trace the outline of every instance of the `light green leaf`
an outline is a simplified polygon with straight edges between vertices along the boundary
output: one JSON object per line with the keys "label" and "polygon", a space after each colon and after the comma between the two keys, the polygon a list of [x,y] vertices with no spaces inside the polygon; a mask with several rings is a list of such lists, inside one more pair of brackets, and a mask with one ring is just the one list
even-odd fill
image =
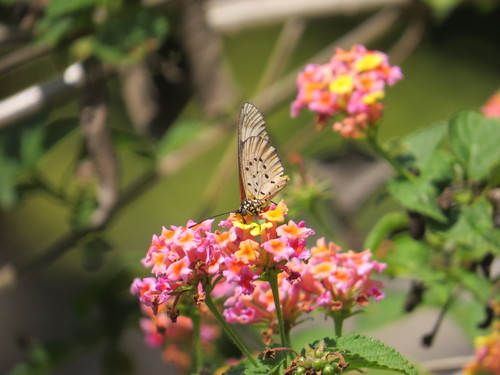
{"label": "light green leaf", "polygon": [[390,234],[396,230],[406,228],[409,224],[409,220],[408,216],[406,212],[399,211],[395,212],[388,213],[383,216],[377,221],[375,225],[372,229],[368,234],[366,238],[365,242],[363,246],[364,249],[370,249],[374,251],[378,248],[384,239],[388,238]]}
{"label": "light green leaf", "polygon": [[440,209],[436,202],[437,196],[437,191],[434,186],[421,179],[417,179],[413,181],[398,179],[389,180],[388,189],[390,193],[403,207],[422,214],[440,222],[445,223],[447,219]]}
{"label": "light green leaf", "polygon": [[428,4],[433,11],[434,15],[441,19],[446,17],[448,14],[452,12],[454,8],[458,6],[461,2],[463,0],[424,0],[424,2]]}
{"label": "light green leaf", "polygon": [[454,157],[448,152],[444,150],[438,149],[429,157],[426,164],[420,171],[421,173],[419,177],[424,180],[431,181],[435,183],[452,181],[454,174],[453,163],[455,162]]}
{"label": "light green leaf", "polygon": [[481,276],[477,273],[468,271],[462,268],[456,270],[455,275],[457,277],[460,284],[471,292],[478,301],[485,303],[490,295],[493,288],[493,283]]}
{"label": "light green leaf", "polygon": [[420,129],[404,138],[402,142],[415,159],[415,163],[418,169],[422,170],[426,168],[430,159],[443,139],[446,132],[447,131],[446,122],[438,122],[424,129]]}
{"label": "light green leaf", "polygon": [[410,375],[417,375],[418,371],[405,357],[392,348],[375,339],[358,334],[340,337],[333,339],[325,338],[325,342],[329,351],[341,352],[345,359],[349,364],[349,370],[366,368],[373,369],[391,370],[396,371]]}
{"label": "light green leaf", "polygon": [[445,234],[450,240],[454,241],[469,251],[459,254],[465,259],[480,260],[486,253],[491,252],[496,255],[500,255],[500,229],[493,226],[492,217],[492,208],[487,199],[483,197],[476,201],[473,205],[463,208],[457,221]]}
{"label": "light green leaf", "polygon": [[453,117],[449,125],[449,139],[451,147],[460,163],[464,168],[469,178],[475,180],[482,180],[486,178],[494,166],[500,162],[500,119],[492,118],[486,118],[482,115],[475,112],[468,111],[459,113]]}
{"label": "light green leaf", "polygon": [[102,2],[102,0],[70,0],[72,1],[64,0],[50,0],[45,8],[45,16],[50,18],[54,18],[59,17],[66,15],[70,15],[74,13],[92,9],[95,6]]}
{"label": "light green leaf", "polygon": [[389,265],[388,271],[391,271],[397,274],[409,275],[420,280],[427,280],[435,274],[430,269],[432,254],[432,250],[426,242],[415,240],[407,233],[403,233],[393,237],[393,244],[394,250],[389,252],[386,261]]}

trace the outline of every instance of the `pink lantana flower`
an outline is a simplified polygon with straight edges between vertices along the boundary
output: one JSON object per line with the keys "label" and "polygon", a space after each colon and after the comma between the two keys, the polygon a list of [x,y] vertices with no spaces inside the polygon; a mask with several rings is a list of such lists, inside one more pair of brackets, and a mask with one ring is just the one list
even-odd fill
{"label": "pink lantana flower", "polygon": [[369,51],[364,46],[356,45],[348,51],[338,48],[330,61],[325,65],[311,64],[307,65],[304,71],[299,74],[297,80],[298,94],[291,107],[292,118],[298,116],[302,109],[306,108],[315,113],[317,126],[321,128],[331,121],[333,130],[339,132],[344,138],[361,138],[365,136],[367,130],[376,124],[383,114],[383,106],[382,101],[385,95],[385,89],[387,85],[391,86],[398,82],[402,77],[401,69],[397,66],[390,66],[387,54],[377,51]]}
{"label": "pink lantana flower", "polygon": [[296,269],[301,275],[298,285],[306,291],[315,296],[315,300],[312,304],[314,309],[320,307],[330,311],[341,310],[350,311],[355,305],[362,306],[368,304],[370,298],[377,302],[385,297],[382,291],[383,284],[370,278],[373,271],[380,273],[385,269],[386,265],[371,259],[372,255],[369,249],[359,253],[353,251],[343,252],[338,246],[331,242],[327,245],[322,237],[317,242],[315,247],[311,248],[311,256],[307,264],[298,264]]}
{"label": "pink lantana flower", "polygon": [[495,92],[481,108],[481,112],[485,117],[494,118],[500,118],[500,90],[496,92]]}
{"label": "pink lantana flower", "polygon": [[[191,319],[185,316],[179,316],[174,324],[163,312],[168,306],[161,305],[158,312],[154,313],[151,308],[143,304],[140,306],[144,316],[140,321],[140,326],[145,335],[145,341],[149,346],[162,348],[163,352],[163,357],[165,361],[173,364],[182,373],[188,373],[191,366],[193,353],[192,349],[194,340],[193,331],[193,323]],[[205,351],[210,352],[214,351],[214,343],[220,336],[220,327],[212,321],[203,309],[202,316],[203,322],[200,327],[202,344]]]}
{"label": "pink lantana flower", "polygon": [[475,346],[476,348],[474,360],[466,364],[463,369],[463,374],[468,375],[495,375],[500,373],[500,320],[493,323],[493,331],[487,336],[479,337],[475,339]]}
{"label": "pink lantana flower", "polygon": [[[236,291],[234,295],[226,300],[224,304],[225,308],[223,313],[226,319],[230,323],[238,323],[243,324],[254,323],[258,323],[262,324],[276,332],[278,324],[273,296],[269,283],[262,281],[256,281],[254,290],[252,294],[244,294],[241,289]],[[278,275],[278,283],[280,302],[284,321],[286,326],[290,328],[296,325],[298,317],[305,311],[304,308],[307,304],[307,295],[298,287],[296,283],[290,283],[283,272]]]}

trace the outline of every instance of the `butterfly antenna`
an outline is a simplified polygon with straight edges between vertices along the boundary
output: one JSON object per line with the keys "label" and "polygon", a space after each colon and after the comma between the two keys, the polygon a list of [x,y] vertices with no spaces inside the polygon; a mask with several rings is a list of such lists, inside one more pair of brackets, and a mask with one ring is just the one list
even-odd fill
{"label": "butterfly antenna", "polygon": [[222,213],[212,216],[208,217],[201,221],[188,227],[188,229],[189,229],[198,225],[202,223],[207,220],[213,219],[220,216],[225,215],[227,215],[234,212],[232,211],[227,212]]}

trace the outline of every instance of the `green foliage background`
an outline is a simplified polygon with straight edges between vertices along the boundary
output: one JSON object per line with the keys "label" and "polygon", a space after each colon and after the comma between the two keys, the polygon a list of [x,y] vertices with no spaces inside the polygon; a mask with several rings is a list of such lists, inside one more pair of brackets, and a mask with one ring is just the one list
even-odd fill
{"label": "green foliage background", "polygon": [[[0,372],[4,373],[26,358],[22,348],[31,345],[32,363],[39,363],[40,372],[31,372],[29,365],[19,365],[12,374],[49,373],[55,364],[63,363],[56,373],[64,374],[89,358],[90,368],[80,373],[92,373],[92,366],[105,369],[105,373],[125,373],[144,364],[146,357],[156,364],[160,361],[158,353],[144,348],[136,322],[140,315],[135,301],[126,291],[133,277],[147,276],[139,261],[145,254],[152,234],[160,232],[162,226],[183,224],[199,211],[200,198],[215,172],[215,167],[233,138],[226,136],[219,144],[175,174],[158,182],[123,211],[101,237],[87,239],[46,268],[32,271],[12,289],[1,291],[0,331],[4,332],[0,341],[0,352],[5,353],[0,361]],[[410,57],[401,64],[405,79],[387,92],[385,118],[381,133],[385,140],[400,137],[432,123],[445,120],[458,110],[479,108],[500,85],[500,50],[498,43],[498,10],[484,12],[466,7],[458,7],[445,18],[431,20],[426,37]],[[49,3],[45,18],[36,26],[42,42],[57,45],[79,24],[86,32],[69,50],[65,47],[1,76],[0,97],[4,98],[60,72],[75,57],[84,58],[92,54],[114,65],[140,60],[167,35],[177,31],[177,21],[166,8],[152,11],[132,4],[124,6],[118,1],[103,2],[114,21],[103,24],[89,23],[89,11],[98,2],[94,0],[70,2],[53,0]],[[7,209],[0,214],[0,264],[34,256],[72,228],[72,214],[60,203],[45,194],[27,194],[14,198],[5,186],[18,167],[0,159],[0,195]],[[73,100],[34,116],[19,127],[29,130],[16,145],[0,143],[2,151],[14,148],[22,161],[23,174],[36,165],[50,184],[65,184],[73,192],[78,189],[71,177],[71,164],[77,160],[80,135],[77,129],[77,103]],[[222,37],[224,54],[243,101],[253,96],[280,29],[277,25],[252,28]],[[127,136],[133,129],[120,96],[120,83],[116,77],[109,80],[112,128],[118,130],[115,141],[121,162],[122,186],[132,183],[149,165],[150,161],[136,155]],[[312,55],[352,28],[367,15],[327,17],[311,20],[287,67],[288,72],[305,64]],[[201,115],[196,100],[192,100],[158,147],[162,153],[168,153],[208,123]],[[311,122],[312,116],[306,113],[296,120],[289,117],[288,103],[265,116],[277,149]],[[306,158],[322,158],[338,155],[341,142],[338,137],[326,131],[302,152]],[[367,233],[381,214],[396,205],[392,200],[378,204],[375,196],[353,222],[361,233]],[[235,209],[239,203],[236,176],[236,145],[234,145],[233,181],[224,187],[223,198],[213,206],[213,214]],[[66,124],[56,143],[45,137],[39,123],[53,126]],[[368,48],[384,50],[390,44],[391,36]],[[398,23],[392,27],[396,36],[405,25]],[[2,9],[9,9],[11,1],[2,1]],[[120,331],[125,324],[130,327],[124,336]],[[103,354],[103,363],[95,359],[96,353]],[[129,24],[139,25],[131,30]],[[492,144],[491,151],[499,150]]]}

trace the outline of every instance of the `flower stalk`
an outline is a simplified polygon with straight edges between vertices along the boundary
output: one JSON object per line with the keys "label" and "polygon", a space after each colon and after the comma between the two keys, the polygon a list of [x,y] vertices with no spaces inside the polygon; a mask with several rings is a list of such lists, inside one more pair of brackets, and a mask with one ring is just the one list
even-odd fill
{"label": "flower stalk", "polygon": [[211,312],[223,330],[238,348],[242,353],[251,363],[254,367],[258,367],[259,365],[248,349],[244,344],[231,326],[227,322],[222,315],[218,310],[213,301],[209,293],[207,293],[205,299],[205,303],[208,308]]}

